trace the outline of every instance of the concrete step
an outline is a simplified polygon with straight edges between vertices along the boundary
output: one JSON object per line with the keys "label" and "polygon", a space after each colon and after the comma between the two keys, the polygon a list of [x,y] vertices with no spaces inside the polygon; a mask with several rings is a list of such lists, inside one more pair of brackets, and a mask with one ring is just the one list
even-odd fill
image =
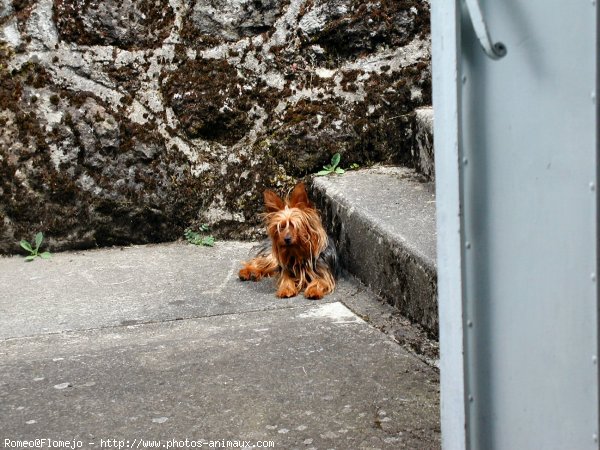
{"label": "concrete step", "polygon": [[435,177],[433,138],[433,122],[434,116],[432,107],[423,107],[415,110],[415,115],[413,143],[411,151],[413,159],[415,162],[417,170],[428,179],[433,181]]}
{"label": "concrete step", "polygon": [[343,265],[351,273],[397,308],[401,313],[424,328],[430,336],[437,337],[438,328],[436,247],[435,202],[434,183],[423,181],[423,177],[411,169],[396,167],[376,167],[364,170],[350,171],[341,176],[315,177],[312,185],[313,197],[322,214],[329,231],[336,240]]}
{"label": "concrete step", "polygon": [[[310,301],[301,296],[285,300],[276,298],[273,280],[242,282],[236,277],[240,262],[250,255],[253,243],[219,242],[212,249],[179,243],[60,253],[47,261],[24,262],[22,257],[0,258],[0,425],[2,443],[36,439],[71,440],[81,444],[72,448],[148,448],[158,442],[164,448],[211,448],[249,441],[243,448],[255,448],[269,440],[278,449],[312,448],[357,449],[440,448],[439,419],[439,386],[437,371],[399,345],[379,330],[390,325],[385,318],[392,308],[378,301],[372,292],[352,279],[341,279],[335,292],[323,301]],[[376,327],[362,319],[376,318]],[[46,441],[40,448],[51,448]]]}

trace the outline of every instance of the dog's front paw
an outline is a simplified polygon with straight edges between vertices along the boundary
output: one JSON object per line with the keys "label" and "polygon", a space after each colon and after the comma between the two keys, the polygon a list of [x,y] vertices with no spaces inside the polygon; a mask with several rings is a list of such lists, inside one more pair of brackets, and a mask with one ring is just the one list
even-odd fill
{"label": "dog's front paw", "polygon": [[282,287],[276,292],[277,297],[282,298],[288,298],[296,296],[298,293],[298,291],[290,287],[285,286],[287,287]]}
{"label": "dog's front paw", "polygon": [[318,300],[322,299],[325,295],[325,291],[322,286],[316,283],[308,286],[305,291],[304,294],[307,299]]}
{"label": "dog's front paw", "polygon": [[238,273],[239,279],[243,281],[247,281],[249,280],[253,281],[257,281],[260,277],[258,273],[254,271],[247,267],[243,267]]}

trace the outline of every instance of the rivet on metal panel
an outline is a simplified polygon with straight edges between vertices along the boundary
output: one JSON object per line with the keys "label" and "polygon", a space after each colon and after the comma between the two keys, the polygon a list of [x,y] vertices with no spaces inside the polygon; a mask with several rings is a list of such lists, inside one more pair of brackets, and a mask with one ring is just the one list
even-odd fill
{"label": "rivet on metal panel", "polygon": [[474,327],[473,326],[473,322],[470,320],[467,321],[467,326],[470,328]]}
{"label": "rivet on metal panel", "polygon": [[467,80],[467,76],[465,75],[463,75],[462,78],[462,84],[466,84]]}
{"label": "rivet on metal panel", "polygon": [[592,361],[594,365],[597,364],[597,356],[593,355],[595,356],[592,356]]}
{"label": "rivet on metal panel", "polygon": [[463,158],[463,165],[466,165],[464,166],[468,165],[468,160],[465,156],[465,158]]}
{"label": "rivet on metal panel", "polygon": [[467,241],[465,244],[466,249],[470,249],[471,247],[471,243]]}
{"label": "rivet on metal panel", "polygon": [[595,184],[594,182],[590,182],[589,185],[589,187],[591,191],[595,191]]}
{"label": "rivet on metal panel", "polygon": [[591,96],[592,103],[596,104],[596,95],[595,91],[592,91]]}
{"label": "rivet on metal panel", "polygon": [[473,401],[474,403],[474,399],[473,395],[469,395],[468,397],[468,401],[472,403]]}
{"label": "rivet on metal panel", "polygon": [[594,442],[597,443],[598,441],[598,436],[595,432],[592,437]]}
{"label": "rivet on metal panel", "polygon": [[590,276],[592,281],[595,282],[596,280],[596,275],[595,273],[591,273],[591,275]]}

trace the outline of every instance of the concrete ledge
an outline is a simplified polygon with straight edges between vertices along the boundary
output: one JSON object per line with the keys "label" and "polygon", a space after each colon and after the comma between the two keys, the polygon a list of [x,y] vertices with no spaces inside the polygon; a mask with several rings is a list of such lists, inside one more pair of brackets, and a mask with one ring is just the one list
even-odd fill
{"label": "concrete ledge", "polygon": [[430,180],[434,180],[435,176],[433,138],[433,124],[434,116],[432,107],[423,107],[415,110],[415,131],[413,147],[412,151],[413,157],[417,162],[417,166],[420,172]]}
{"label": "concrete ledge", "polygon": [[377,167],[370,169],[348,172],[342,176],[315,177],[312,185],[313,197],[322,214],[326,226],[337,242],[343,266],[351,273],[397,308],[408,318],[424,327],[430,336],[438,337],[435,201],[434,185],[430,182],[421,182],[422,178],[410,169],[395,167]]}

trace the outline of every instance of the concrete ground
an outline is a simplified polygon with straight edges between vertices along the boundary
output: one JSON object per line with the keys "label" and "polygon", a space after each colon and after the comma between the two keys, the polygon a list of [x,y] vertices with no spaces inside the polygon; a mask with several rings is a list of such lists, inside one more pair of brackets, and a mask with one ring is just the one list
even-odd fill
{"label": "concrete ground", "polygon": [[[335,293],[317,302],[298,297],[284,300],[275,297],[272,280],[242,283],[236,276],[240,261],[248,257],[252,244],[220,241],[211,249],[180,243],[54,254],[52,260],[27,263],[20,257],[0,258],[0,448],[8,448],[22,440],[70,441],[87,448],[213,448],[219,443],[257,448],[272,440],[276,449],[439,449],[439,384],[436,370],[396,343],[384,330],[386,318],[395,314],[363,286],[350,279],[341,280]],[[55,446],[46,441],[40,448]]]}

